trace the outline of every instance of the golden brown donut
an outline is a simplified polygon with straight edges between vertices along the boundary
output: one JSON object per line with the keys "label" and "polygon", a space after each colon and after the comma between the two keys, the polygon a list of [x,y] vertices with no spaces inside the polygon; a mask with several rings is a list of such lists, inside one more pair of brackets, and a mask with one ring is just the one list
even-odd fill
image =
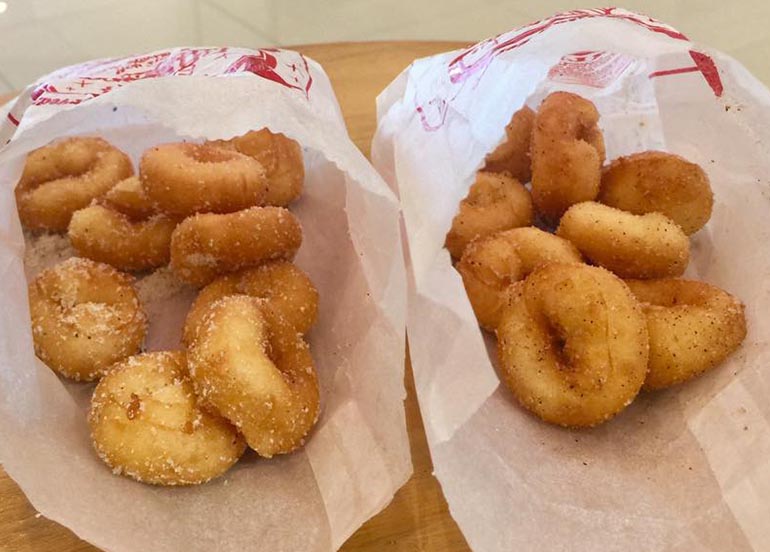
{"label": "golden brown donut", "polygon": [[140,180],[138,176],[132,176],[117,183],[103,196],[98,200],[102,205],[136,220],[145,220],[159,213],[153,205],[150,199],[145,193]]}
{"label": "golden brown donut", "polygon": [[302,231],[298,219],[288,210],[278,207],[255,207],[230,214],[200,214],[186,219],[176,227],[172,235],[171,246],[171,268],[182,281],[200,287],[212,281],[219,275],[258,265],[270,260],[292,259],[302,242]]}
{"label": "golden brown donut", "polygon": [[268,186],[267,192],[262,202],[263,205],[280,206],[286,206],[301,195],[304,182],[304,164],[302,150],[299,143],[279,133],[272,133],[267,127],[226,141],[222,140],[209,142],[215,145],[233,149],[258,161],[265,170]]}
{"label": "golden brown donut", "polygon": [[635,215],[596,202],[585,202],[571,206],[561,219],[557,234],[573,243],[582,254],[594,263],[606,268],[623,278],[657,278],[682,275],[689,263],[689,239],[673,221],[658,213]]}
{"label": "golden brown donut", "polygon": [[187,371],[185,353],[177,351],[148,353],[134,356],[116,365],[101,379],[93,394],[88,419],[94,447],[101,459],[117,474],[122,474],[144,483],[156,485],[191,485],[203,483],[221,475],[237,461],[245,450],[245,442],[234,427],[223,418],[200,407]]}
{"label": "golden brown donut", "polygon": [[602,268],[585,265],[549,264],[534,271],[526,280],[513,284],[497,330],[500,367],[504,381],[523,406],[547,422],[570,427],[588,427],[604,422],[625,408],[636,396],[646,378],[649,346],[646,321],[639,305],[625,284],[615,276]]}
{"label": "golden brown donut", "polygon": [[743,304],[736,298],[714,286],[701,282],[678,279],[661,279],[657,280],[627,280],[627,284],[640,302],[647,319],[650,341],[649,373],[644,385],[647,390],[660,389],[686,381],[716,366],[739,347],[746,335],[747,331]]}
{"label": "golden brown donut", "polygon": [[191,343],[197,333],[204,315],[212,304],[225,296],[242,294],[265,299],[263,307],[272,309],[300,334],[306,333],[316,321],[318,309],[318,292],[307,275],[292,263],[287,261],[272,261],[262,265],[219,277],[201,290],[189,311],[185,323],[183,341],[187,344]]}
{"label": "golden brown donut", "polygon": [[35,354],[54,371],[73,380],[91,381],[100,377],[112,364],[138,352],[145,336],[147,323],[130,276],[119,272],[110,266],[85,259],[71,258],[40,273],[29,287],[29,299]]}
{"label": "golden brown donut", "polygon": [[525,278],[535,269],[552,262],[569,263],[579,263],[583,260],[577,249],[568,241],[533,227],[525,227],[512,229],[475,240],[467,247],[456,267],[462,276],[467,295],[480,324],[485,330],[495,331],[503,308],[507,301],[506,292],[511,283]]}
{"label": "golden brown donut", "polygon": [[603,172],[598,200],[603,203],[636,214],[658,212],[665,215],[678,224],[687,235],[691,235],[704,226],[711,216],[713,204],[713,194],[708,177],[701,167],[673,154],[656,151],[647,151],[615,159]]}
{"label": "golden brown donut", "polygon": [[143,271],[163,266],[169,263],[171,236],[177,222],[163,214],[154,215],[145,220],[133,220],[126,215],[98,204],[94,204],[74,213],[69,226],[68,236],[72,245],[79,255],[108,264],[123,271]]}
{"label": "golden brown donut", "polygon": [[506,138],[495,150],[486,156],[483,171],[492,172],[506,172],[521,182],[529,182],[531,178],[531,167],[530,150],[532,131],[535,118],[535,111],[525,106],[514,113],[509,123],[505,128]]}
{"label": "golden brown donut", "polygon": [[33,151],[28,155],[22,175],[15,189],[17,206],[22,225],[30,230],[60,232],[66,231],[72,215],[76,210],[86,207],[93,199],[105,193],[116,183],[132,175],[133,171],[130,159],[122,152],[101,138],[89,137],[74,137],[57,141]]}
{"label": "golden brown donut", "polygon": [[250,447],[263,457],[288,453],[303,445],[305,438],[316,422],[319,411],[319,389],[315,370],[308,346],[296,330],[263,304],[263,300],[243,295],[226,296],[212,304],[204,316],[198,332],[188,349],[190,373],[198,394],[206,404],[215,409],[239,428]]}
{"label": "golden brown donut", "polygon": [[140,177],[145,193],[160,211],[176,217],[184,217],[203,212],[228,213],[258,205],[263,201],[268,187],[264,169],[259,162],[243,154],[210,144],[170,143],[151,148],[143,154],[140,164]]}
{"label": "golden brown donut", "polygon": [[599,114],[592,102],[575,94],[564,92],[554,92],[547,96],[540,105],[534,124],[531,149],[532,165],[532,197],[536,211],[546,219],[555,222],[572,204],[595,199],[599,191],[601,168],[605,158],[605,151],[602,133],[598,126]]}
{"label": "golden brown donut", "polygon": [[459,211],[452,221],[452,226],[446,237],[446,246],[453,258],[459,259],[467,245],[476,238],[493,234],[499,231],[522,226],[528,226],[532,223],[533,215],[532,202],[529,193],[521,183],[508,175],[480,171],[477,176],[467,195],[460,203]]}

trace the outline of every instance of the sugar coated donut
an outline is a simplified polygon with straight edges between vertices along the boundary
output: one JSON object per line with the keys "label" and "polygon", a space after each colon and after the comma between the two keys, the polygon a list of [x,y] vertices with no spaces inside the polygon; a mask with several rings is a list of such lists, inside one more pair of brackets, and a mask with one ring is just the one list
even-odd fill
{"label": "sugar coated donut", "polygon": [[459,211],[452,221],[452,226],[446,237],[446,246],[453,258],[459,259],[467,245],[476,238],[493,234],[499,231],[522,226],[529,226],[532,222],[533,212],[530,194],[521,183],[509,175],[485,172],[477,172],[476,178],[467,195],[460,203]]}
{"label": "sugar coated donut", "polygon": [[235,295],[222,298],[211,305],[204,317],[198,333],[188,349],[190,372],[199,397],[233,423],[243,434],[249,446],[262,456],[267,457],[291,452],[303,444],[305,438],[317,420],[319,409],[319,388],[313,363],[308,346],[295,329],[269,309],[264,309],[262,300],[243,295]]}
{"label": "sugar coated donut", "polygon": [[292,259],[302,241],[302,231],[299,221],[290,211],[279,207],[256,207],[227,215],[203,214],[190,217],[179,224],[172,234],[171,247],[171,268],[182,281],[200,287],[212,281],[219,275],[277,259]]}
{"label": "sugar coated donut", "polygon": [[582,254],[594,263],[606,268],[623,278],[657,278],[682,275],[689,262],[689,240],[680,227],[670,219],[659,213],[636,215],[594,202],[585,202],[572,206],[564,215],[557,230],[558,235],[572,242]]}
{"label": "sugar coated donut", "polygon": [[155,215],[145,220],[136,221],[121,213],[101,205],[94,204],[74,213],[69,226],[68,236],[73,247],[80,255],[96,261],[107,263],[121,270],[128,271],[142,271],[166,265],[169,261],[171,236],[177,222],[162,214]]}
{"label": "sugar coated donut", "polygon": [[105,206],[113,210],[123,214],[133,219],[144,220],[149,218],[158,213],[151,201],[144,191],[140,180],[138,176],[132,176],[117,183],[104,195],[98,201]]}
{"label": "sugar coated donut", "polygon": [[302,150],[299,143],[279,133],[272,133],[267,127],[257,131],[252,131],[242,136],[226,141],[212,141],[213,144],[234,149],[239,152],[255,159],[264,167],[268,184],[268,188],[262,204],[276,206],[286,206],[301,195],[304,181],[304,166]]}
{"label": "sugar coated donut", "polygon": [[140,176],[144,190],[158,208],[169,215],[183,217],[202,212],[226,213],[241,210],[261,203],[267,191],[267,182],[264,169],[259,162],[241,153],[210,144],[172,143],[153,147],[143,154],[140,164]]}
{"label": "sugar coated donut", "polygon": [[535,269],[552,262],[569,263],[582,263],[582,257],[576,248],[566,240],[533,227],[523,227],[505,231],[473,241],[466,249],[456,268],[461,274],[468,297],[480,325],[491,332],[496,329],[503,308],[507,301],[506,292],[511,283],[525,278]]}
{"label": "sugar coated donut", "polygon": [[549,264],[533,272],[526,280],[513,284],[497,330],[500,367],[504,381],[523,406],[547,422],[570,427],[594,426],[610,418],[625,408],[638,393],[645,379],[648,361],[648,342],[647,325],[640,306],[624,283],[605,269],[583,265]]}
{"label": "sugar coated donut", "polygon": [[93,394],[88,418],[93,444],[100,458],[118,474],[122,474],[144,483],[156,485],[190,485],[203,483],[222,474],[236,462],[245,450],[245,442],[233,425],[220,416],[200,407],[187,371],[185,353],[178,352],[154,352],[131,357],[115,366],[101,379]]}
{"label": "sugar coated donut", "polygon": [[29,286],[29,298],[35,354],[52,369],[62,375],[75,380],[91,381],[100,377],[112,364],[138,352],[145,337],[147,322],[132,284],[133,279],[110,266],[85,259],[71,258],[41,273]]}
{"label": "sugar coated donut", "polygon": [[521,182],[529,182],[531,177],[531,167],[530,150],[532,131],[535,118],[535,111],[525,106],[515,112],[505,129],[506,136],[504,141],[492,152],[486,156],[484,170],[490,172],[506,172]]}
{"label": "sugar coated donut", "polygon": [[713,204],[713,194],[708,177],[700,166],[673,154],[656,151],[647,151],[615,159],[603,172],[598,201],[611,206],[636,214],[655,212],[662,213],[678,224],[687,235],[691,235],[704,226],[711,216]]}
{"label": "sugar coated donut", "polygon": [[133,171],[130,159],[122,152],[101,138],[85,137],[75,137],[61,140],[33,151],[28,155],[21,178],[16,186],[15,193],[18,211],[22,225],[30,230],[60,232],[66,232],[71,216],[75,211],[85,207],[95,198],[107,192],[115,183],[132,175]]}
{"label": "sugar coated donut", "polygon": [[187,315],[184,328],[184,342],[189,345],[197,333],[204,315],[212,304],[225,296],[242,294],[265,299],[264,306],[272,309],[300,334],[306,333],[316,321],[318,309],[318,293],[308,276],[291,262],[283,261],[272,261],[262,265],[219,277],[201,290]]}
{"label": "sugar coated donut", "polygon": [[605,156],[603,136],[598,126],[599,114],[592,102],[575,94],[564,92],[554,92],[544,99],[539,109],[533,126],[532,145],[532,197],[536,210],[548,220],[555,221],[573,204],[595,199],[599,191],[601,169]]}
{"label": "sugar coated donut", "polygon": [[690,379],[716,366],[740,346],[746,336],[747,330],[743,304],[739,300],[717,287],[701,282],[676,279],[661,279],[657,280],[630,280],[626,282],[641,304],[647,319],[650,342],[649,373],[643,387],[648,390],[665,388]]}

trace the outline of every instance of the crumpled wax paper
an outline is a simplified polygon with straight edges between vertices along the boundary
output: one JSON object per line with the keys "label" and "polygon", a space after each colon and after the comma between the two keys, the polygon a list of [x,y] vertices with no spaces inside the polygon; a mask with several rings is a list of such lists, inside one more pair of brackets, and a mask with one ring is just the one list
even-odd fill
{"label": "crumpled wax paper", "polygon": [[[624,10],[612,8],[566,12],[467,48],[415,61],[378,97],[378,130],[373,143],[373,163],[401,198],[408,247],[409,303],[407,327],[416,388],[435,469],[453,515],[474,550],[624,551],[763,550],[770,549],[770,316],[770,154],[770,92],[734,60],[692,42],[670,26]],[[588,431],[571,431],[545,424],[521,409],[495,372],[494,338],[481,332],[443,242],[454,215],[484,158],[500,141],[512,113],[525,104],[535,109],[544,96],[555,90],[570,90],[594,100],[600,112],[608,159],[646,149],[666,149],[700,164],[710,176],[716,202],[710,223],[693,237],[687,277],[704,280],[732,292],[745,302],[749,331],[744,345],[719,368],[683,386],[657,393],[644,393],[613,421]]]}
{"label": "crumpled wax paper", "polygon": [[[0,302],[0,462],[39,511],[94,544],[110,551],[238,551],[246,549],[324,551],[336,549],[365,521],[384,507],[412,472],[403,406],[405,280],[396,198],[348,138],[330,82],[319,65],[292,51],[182,48],[119,60],[104,60],[64,69],[44,78],[21,95],[4,118],[0,136],[11,141],[0,153]],[[25,245],[12,194],[27,152],[61,136],[98,134],[128,153],[136,163],[144,149],[160,142],[227,138],[266,126],[299,141],[305,151],[306,189],[292,208],[302,222],[305,238],[295,262],[311,276],[320,293],[319,321],[308,336],[322,387],[322,414],[304,450],[267,461],[249,452],[230,472],[206,485],[188,488],[155,488],[113,475],[92,450],[85,415],[93,386],[62,381],[33,356],[23,259]],[[177,347],[184,313],[195,293],[185,290],[147,308],[154,317],[147,343],[149,349]]]}

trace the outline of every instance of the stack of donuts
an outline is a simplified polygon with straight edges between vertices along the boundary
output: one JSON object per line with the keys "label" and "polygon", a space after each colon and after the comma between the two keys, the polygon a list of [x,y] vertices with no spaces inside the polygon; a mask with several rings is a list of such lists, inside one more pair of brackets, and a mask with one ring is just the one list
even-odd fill
{"label": "stack of donuts", "polygon": [[544,99],[536,112],[525,106],[512,116],[503,142],[489,154],[453,220],[446,242],[481,327],[497,336],[499,368],[504,381],[522,406],[546,421],[568,427],[590,427],[606,421],[624,409],[642,389],[650,391],[677,385],[718,365],[739,347],[747,334],[743,303],[728,293],[707,283],[682,279],[690,257],[690,236],[703,227],[712,215],[713,195],[708,177],[701,167],[676,155],[659,151],[640,152],[605,163],[605,148],[596,107],[589,100],[569,92],[554,92]]}
{"label": "stack of donuts", "polygon": [[[304,161],[299,143],[265,128],[227,141],[161,144],[144,152],[136,176],[129,157],[99,137],[78,137],[59,140],[30,153],[15,192],[20,219],[27,231],[66,233],[77,255],[40,273],[28,288],[35,354],[59,375],[78,381],[98,381],[92,397],[88,420],[96,453],[113,471],[152,485],[186,485],[203,483],[226,472],[249,447],[265,458],[288,453],[302,446],[319,415],[319,390],[315,367],[304,335],[316,321],[319,296],[310,278],[291,262],[303,239],[299,221],[286,207],[300,196],[304,181]],[[141,352],[149,323],[134,286],[134,274],[168,265],[179,281],[201,289],[188,314],[180,350]]]}

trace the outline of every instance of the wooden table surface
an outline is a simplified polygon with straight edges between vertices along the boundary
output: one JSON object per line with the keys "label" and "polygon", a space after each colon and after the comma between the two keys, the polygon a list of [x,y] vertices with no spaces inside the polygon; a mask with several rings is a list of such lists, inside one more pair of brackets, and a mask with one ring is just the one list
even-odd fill
{"label": "wooden table surface", "polygon": [[[414,471],[413,477],[398,492],[389,506],[359,529],[341,549],[345,552],[397,551],[456,552],[470,550],[449,513],[440,486],[432,474],[433,469],[415,396],[411,368],[407,363],[406,384],[407,388],[406,413]],[[303,46],[295,48],[323,65],[331,80],[342,108],[351,138],[368,158],[371,139],[376,125],[375,96],[403,69],[414,59],[461,47],[462,43],[440,42],[374,42],[370,43],[345,43]],[[16,485],[0,467],[0,552],[97,552],[96,548],[81,540],[63,526],[39,516]]]}

